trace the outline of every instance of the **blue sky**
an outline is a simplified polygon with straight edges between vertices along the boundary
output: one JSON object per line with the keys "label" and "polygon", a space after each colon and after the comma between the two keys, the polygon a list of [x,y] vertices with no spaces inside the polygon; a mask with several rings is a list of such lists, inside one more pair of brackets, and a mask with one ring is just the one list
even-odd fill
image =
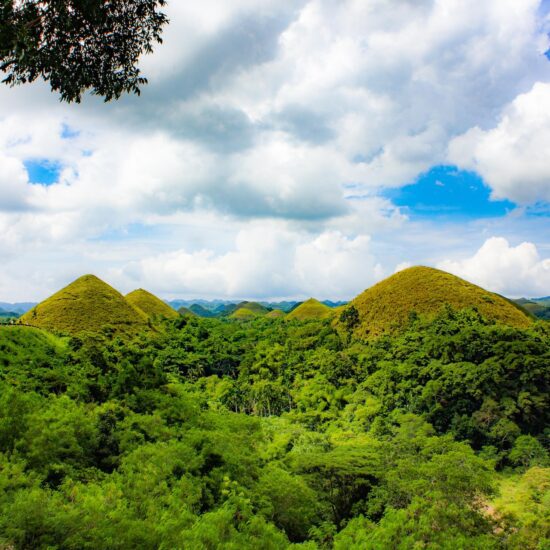
{"label": "blue sky", "polygon": [[400,188],[388,190],[385,194],[394,204],[400,207],[414,219],[428,219],[444,221],[463,221],[481,218],[492,218],[506,216],[518,206],[508,200],[491,200],[491,191],[480,176],[474,172],[461,170],[454,166],[442,166],[434,167],[422,174],[413,182]]}
{"label": "blue sky", "polygon": [[547,60],[550,1],[405,0],[368,2],[319,0],[205,0],[199,4],[172,1],[167,8],[170,21],[162,45],[140,63],[149,80],[140,97],[128,96],[108,104],[88,95],[80,105],[63,105],[44,83],[0,90],[0,301],[40,299],[84,273],[93,272],[125,292],[141,286],[167,298],[349,298],[396,270],[416,263],[440,267],[504,295],[550,295],[550,64]]}
{"label": "blue sky", "polygon": [[27,160],[23,162],[28,175],[29,182],[33,184],[48,185],[56,183],[59,178],[61,167],[57,162],[53,162],[47,159],[42,159],[38,160]]}

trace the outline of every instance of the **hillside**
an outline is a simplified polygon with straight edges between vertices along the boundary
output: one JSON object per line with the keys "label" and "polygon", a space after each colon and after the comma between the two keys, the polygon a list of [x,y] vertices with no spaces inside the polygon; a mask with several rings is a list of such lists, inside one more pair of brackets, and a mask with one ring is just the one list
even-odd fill
{"label": "hillside", "polygon": [[192,304],[188,309],[197,316],[207,318],[211,318],[216,316],[216,313],[215,313],[211,311],[199,304]]}
{"label": "hillside", "polygon": [[264,315],[268,313],[269,309],[262,305],[256,302],[251,302],[245,301],[238,304],[233,312],[229,316],[229,318],[236,319],[248,319]]}
{"label": "hillside", "polygon": [[20,318],[22,323],[45,329],[71,334],[76,334],[84,331],[99,332],[109,325],[118,332],[127,333],[134,333],[147,327],[146,315],[132,307],[119,292],[103,281],[93,275],[86,275],[79,278],[67,286],[33,308]]}
{"label": "hillside", "polygon": [[175,320],[164,334],[146,330],[132,338],[64,338],[40,329],[19,326],[0,327],[0,516],[0,548],[111,548],[115,539],[117,548],[350,549],[429,548],[546,549],[550,534],[548,517],[550,460],[546,447],[550,414],[549,331],[488,324],[475,311],[445,309],[434,320],[422,315],[402,331],[379,339],[357,341],[333,329],[330,320],[268,321],[243,308],[256,321],[242,322],[224,318]]}
{"label": "hillside", "polygon": [[545,301],[538,301],[521,298],[522,299],[511,300],[515,303],[519,305],[524,309],[539,319],[550,320],[550,305]]}
{"label": "hillside", "polygon": [[28,366],[33,364],[36,365],[65,350],[66,344],[66,339],[59,338],[48,332],[38,329],[14,325],[12,326],[0,327],[0,366],[17,365]]}
{"label": "hillside", "polygon": [[138,289],[127,294],[125,298],[133,307],[137,307],[142,311],[150,318],[158,318],[162,317],[171,318],[176,318],[180,315],[175,310],[153,294],[143,289]]}
{"label": "hillside", "polygon": [[287,314],[286,319],[290,320],[292,319],[303,320],[324,319],[330,317],[334,311],[330,307],[313,298],[311,298],[296,307],[290,312]]}
{"label": "hillside", "polygon": [[192,311],[188,308],[184,306],[181,306],[177,311],[180,316],[189,317],[197,317],[197,315]]}
{"label": "hillside", "polygon": [[[348,308],[344,308],[343,312],[348,311],[350,306],[354,306],[358,313],[358,322],[354,323],[353,335],[363,338],[395,331],[406,324],[412,311],[432,318],[448,304],[456,310],[475,306],[481,314],[490,319],[519,328],[528,327],[532,322],[528,315],[518,307],[502,297],[448,273],[433,268],[418,266],[406,269],[391,276],[368,289],[351,301]],[[346,329],[345,322],[339,316],[335,326]]]}

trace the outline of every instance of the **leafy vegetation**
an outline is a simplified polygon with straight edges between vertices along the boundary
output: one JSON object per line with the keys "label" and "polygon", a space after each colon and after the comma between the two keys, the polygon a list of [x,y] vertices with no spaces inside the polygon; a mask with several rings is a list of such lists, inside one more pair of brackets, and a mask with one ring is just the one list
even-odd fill
{"label": "leafy vegetation", "polygon": [[103,330],[61,338],[43,330],[22,326],[0,327],[0,548],[74,548],[397,549],[545,549],[550,543],[550,462],[548,453],[550,414],[550,325],[541,321],[519,327],[499,323],[474,309],[440,308],[437,313],[410,315],[399,332],[366,339],[353,336],[361,312],[352,305],[342,310],[336,327],[333,318],[305,320],[254,316],[247,320],[185,316],[162,320],[162,330],[143,330],[133,335]]}
{"label": "leafy vegetation", "polygon": [[[365,338],[374,337],[393,332],[403,327],[408,322],[410,315],[420,314],[434,316],[438,313],[443,305],[447,304],[456,309],[475,307],[485,317],[516,327],[527,328],[532,321],[529,315],[519,307],[502,297],[490,292],[448,273],[432,268],[418,266],[409,268],[397,273],[366,290],[352,301],[347,308],[354,307],[358,313],[358,319],[352,330],[355,337]],[[340,319],[338,326],[343,330],[348,330],[349,326]]]}
{"label": "leafy vegetation", "polygon": [[161,32],[168,19],[160,10],[165,4],[165,0],[121,0],[114,2],[103,0],[67,0],[62,2],[55,0],[3,0],[0,4],[0,69],[6,76],[2,81],[10,85],[22,84],[42,78],[49,83],[53,91],[59,92],[61,99],[68,102],[79,102],[83,93],[88,89],[107,100],[117,99],[125,92],[140,93],[140,87],[147,82],[140,72],[138,62],[141,54],[152,52],[153,45],[161,41]]}

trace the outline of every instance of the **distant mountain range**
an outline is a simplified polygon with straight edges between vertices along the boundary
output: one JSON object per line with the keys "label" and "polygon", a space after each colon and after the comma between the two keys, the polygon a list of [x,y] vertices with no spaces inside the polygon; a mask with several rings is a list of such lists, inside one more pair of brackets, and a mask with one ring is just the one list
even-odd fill
{"label": "distant mountain range", "polygon": [[550,320],[550,295],[545,297],[528,299],[524,298],[513,300],[516,303],[521,306],[532,314],[536,317],[541,319]]}
{"label": "distant mountain range", "polygon": [[17,315],[21,315],[25,313],[38,304],[35,302],[26,302],[14,303],[0,302],[0,314],[9,312],[14,313]]}
{"label": "distant mountain range", "polygon": [[[200,316],[208,317],[229,315],[238,309],[240,304],[246,302],[238,302],[218,299],[214,300],[206,300],[202,299],[188,300],[177,299],[175,300],[166,300],[166,303],[177,310],[183,307],[189,309]],[[275,302],[263,301],[253,302],[257,303],[268,309],[273,310],[277,309],[286,312],[290,312],[302,303],[301,301],[281,301]],[[348,301],[339,301],[323,300],[321,303],[333,308],[345,305]]]}

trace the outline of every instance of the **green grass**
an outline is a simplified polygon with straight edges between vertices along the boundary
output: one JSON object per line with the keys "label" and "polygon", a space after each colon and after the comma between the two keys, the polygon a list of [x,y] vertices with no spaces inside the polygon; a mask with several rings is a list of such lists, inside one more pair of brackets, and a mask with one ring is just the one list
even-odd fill
{"label": "green grass", "polygon": [[279,309],[274,309],[266,314],[265,316],[266,318],[275,319],[282,318],[286,316],[286,314],[283,310]]}
{"label": "green grass", "polygon": [[138,308],[145,313],[147,317],[155,319],[163,317],[168,318],[178,318],[179,314],[174,309],[151,293],[143,289],[137,289],[126,295],[126,299],[133,307]]}
{"label": "green grass", "polygon": [[235,311],[229,316],[230,319],[241,320],[250,320],[259,317],[259,315],[255,313],[254,312],[244,308],[240,308]]}
{"label": "green grass", "polygon": [[110,326],[118,333],[132,334],[147,328],[147,318],[145,314],[131,306],[119,292],[93,275],[86,275],[81,277],[36,306],[20,318],[21,322],[32,326],[62,333],[73,334],[84,332],[99,332]]}
{"label": "green grass", "polygon": [[312,297],[298,306],[289,313],[287,314],[286,319],[308,320],[319,319],[324,319],[330,317],[333,313],[333,309],[313,298]]}
{"label": "green grass", "polygon": [[237,304],[236,309],[228,317],[234,319],[239,319],[243,320],[265,315],[269,312],[268,308],[267,308],[256,302],[251,302],[245,301]]}
{"label": "green grass", "polygon": [[[434,316],[447,304],[456,310],[475,306],[483,316],[501,323],[524,329],[532,324],[530,316],[502,297],[448,273],[432,268],[418,266],[409,268],[395,274],[366,290],[350,302],[349,306],[354,306],[359,314],[359,323],[354,330],[355,336],[362,338],[374,337],[399,330],[407,323],[412,311],[429,317]],[[337,326],[344,330],[344,324],[337,320]]]}

